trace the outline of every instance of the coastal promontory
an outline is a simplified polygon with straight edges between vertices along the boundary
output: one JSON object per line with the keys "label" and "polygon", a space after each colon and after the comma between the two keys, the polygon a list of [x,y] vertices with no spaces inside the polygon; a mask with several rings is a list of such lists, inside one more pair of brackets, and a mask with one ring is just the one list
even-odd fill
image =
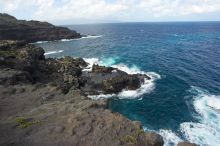
{"label": "coastal promontory", "polygon": [[0,40],[25,40],[28,42],[47,41],[51,41],[63,39],[73,39],[82,37],[80,34],[73,30],[68,29],[68,28],[57,26],[55,26],[47,22],[34,21],[34,20],[29,21],[23,20],[19,20],[12,16],[4,13],[0,13]]}

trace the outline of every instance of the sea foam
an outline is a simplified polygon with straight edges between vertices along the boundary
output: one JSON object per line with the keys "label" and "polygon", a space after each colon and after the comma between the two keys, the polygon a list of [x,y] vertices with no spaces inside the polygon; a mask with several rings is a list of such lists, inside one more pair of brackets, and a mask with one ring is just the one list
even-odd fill
{"label": "sea foam", "polygon": [[220,142],[220,110],[219,112],[220,106],[220,96],[218,95],[213,95],[204,90],[201,89],[196,87],[192,87],[192,90],[194,93],[197,92],[197,95],[193,97],[193,106],[198,115],[197,117],[199,122],[186,122],[181,124],[180,127],[181,132],[182,132],[186,139],[192,142],[196,143],[200,145],[217,146],[219,146]]}
{"label": "sea foam", "polygon": [[85,39],[94,39],[102,37],[102,35],[87,35],[80,38],[74,39],[61,39],[60,41],[64,42],[73,41]]}
{"label": "sea foam", "polygon": [[61,53],[65,50],[58,50],[54,51],[49,51],[44,53],[44,55],[56,54],[57,53]]}
{"label": "sea foam", "polygon": [[141,86],[141,87],[135,90],[124,90],[121,92],[117,94],[98,95],[89,95],[88,97],[92,99],[109,98],[113,97],[117,97],[121,99],[127,98],[130,99],[138,98],[142,96],[143,94],[150,93],[155,87],[155,80],[160,79],[160,75],[156,73],[152,72],[147,72],[141,71],[138,67],[134,65],[130,67],[124,64],[114,64],[116,63],[115,59],[119,59],[117,57],[115,58],[105,58],[101,60],[100,60],[97,58],[84,58],[84,60],[88,63],[89,63],[88,67],[83,70],[84,71],[90,71],[92,70],[92,66],[93,64],[97,64],[106,66],[110,66],[121,70],[129,74],[145,74],[151,78],[150,80],[145,79],[144,83]]}
{"label": "sea foam", "polygon": [[102,35],[87,35],[80,38],[70,39],[65,39],[50,41],[38,41],[30,44],[40,44],[52,42],[64,42],[75,41],[85,39],[94,39],[99,38],[104,36]]}
{"label": "sea foam", "polygon": [[179,142],[183,141],[179,136],[170,130],[161,129],[157,132],[163,137],[164,142],[164,146],[176,146]]}
{"label": "sea foam", "polygon": [[178,135],[171,130],[161,129],[157,131],[146,128],[148,127],[143,127],[144,131],[147,132],[155,132],[159,134],[163,137],[164,142],[164,146],[176,146],[179,142],[183,141]]}
{"label": "sea foam", "polygon": [[[218,95],[213,95],[208,92],[205,90],[196,87],[192,87],[190,91],[192,100],[192,104],[194,111],[191,112],[196,112],[195,117],[195,119],[198,119],[198,122],[185,122],[180,124],[180,127],[178,131],[180,131],[181,136],[177,134],[170,130],[165,129],[161,129],[157,131],[155,131],[163,137],[165,144],[163,145],[168,146],[175,146],[181,141],[188,141],[196,144],[202,146],[219,146],[220,142],[220,110],[219,112],[220,106],[220,96]],[[144,127],[145,131],[153,131],[146,128],[148,127]]]}

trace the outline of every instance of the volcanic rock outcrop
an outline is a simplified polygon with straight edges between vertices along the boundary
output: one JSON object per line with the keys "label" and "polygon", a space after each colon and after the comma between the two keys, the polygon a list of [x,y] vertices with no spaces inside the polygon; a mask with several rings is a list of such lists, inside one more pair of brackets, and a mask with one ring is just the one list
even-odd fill
{"label": "volcanic rock outcrop", "polygon": [[73,30],[67,29],[69,28],[55,26],[47,22],[33,21],[34,20],[29,21],[23,20],[18,20],[14,17],[4,13],[0,13],[0,40],[24,40],[28,42],[47,41],[59,40],[64,39],[73,39],[82,37],[80,34]]}
{"label": "volcanic rock outcrop", "polygon": [[119,92],[123,89],[135,89],[139,87],[146,76],[142,75],[130,75],[117,69],[94,65],[91,72],[82,71],[88,64],[81,58],[66,57],[57,59],[51,58],[46,59],[42,48],[31,45],[23,41],[0,41],[0,101],[1,105],[0,120],[0,145],[38,145],[43,146],[49,145],[82,146],[128,146],[162,146],[164,142],[162,137],[155,133],[145,133],[142,128],[140,122],[133,122],[117,113],[112,113],[107,107],[107,99],[96,100],[92,100],[86,97],[88,91],[95,94],[104,93],[115,93]]}

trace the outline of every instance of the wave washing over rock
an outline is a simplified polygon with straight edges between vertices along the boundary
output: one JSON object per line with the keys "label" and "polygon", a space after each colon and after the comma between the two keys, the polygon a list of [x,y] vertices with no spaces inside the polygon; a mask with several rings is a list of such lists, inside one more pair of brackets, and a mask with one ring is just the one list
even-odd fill
{"label": "wave washing over rock", "polygon": [[196,118],[197,118],[199,122],[186,122],[181,124],[180,127],[181,132],[182,132],[187,140],[192,141],[200,145],[204,145],[217,146],[220,144],[220,95],[213,95],[204,90],[201,89],[196,87],[192,87],[191,92],[196,95],[194,95],[193,98],[193,109],[194,107],[196,114],[197,112]]}
{"label": "wave washing over rock", "polygon": [[159,74],[152,72],[146,72],[142,71],[137,67],[133,65],[132,67],[128,67],[127,65],[123,64],[115,64],[116,62],[114,58],[105,58],[101,60],[100,60],[97,58],[84,58],[86,62],[90,63],[89,64],[88,67],[83,71],[91,71],[94,64],[96,64],[113,67],[123,71],[129,74],[142,74],[146,75],[150,77],[150,81],[149,79],[145,79],[144,81],[138,89],[134,90],[124,90],[121,92],[117,94],[111,94],[93,95],[89,95],[88,97],[92,99],[96,99],[105,98],[117,97],[121,99],[125,98],[132,99],[138,98],[142,96],[144,94],[149,93],[154,89],[156,80],[161,78]]}
{"label": "wave washing over rock", "polygon": [[[180,141],[186,140],[197,144],[201,146],[219,146],[220,140],[220,96],[218,95],[213,95],[208,92],[207,91],[197,87],[191,87],[190,91],[191,95],[186,97],[188,100],[192,101],[191,108],[195,111],[191,111],[192,113],[198,121],[199,122],[185,122],[180,124],[180,128],[179,131],[181,132],[181,136],[178,135],[172,131],[171,130],[161,129],[158,131],[154,131],[156,132],[163,136],[164,140],[164,146],[173,146],[177,145]],[[152,131],[146,127],[145,126],[145,131]]]}
{"label": "wave washing over rock", "polygon": [[[142,75],[128,74],[115,68],[93,65],[91,72],[82,72],[82,69],[87,67],[88,64],[81,58],[66,57],[57,59],[51,58],[45,59],[45,53],[43,49],[27,43],[23,41],[0,41],[0,96],[1,104],[0,129],[0,145],[49,145],[82,146],[88,145],[93,146],[99,145],[102,146],[106,145],[113,146],[119,145],[124,146],[130,145],[135,146],[141,146],[145,145],[156,146],[162,146],[164,142],[162,137],[154,132],[143,132],[140,122],[132,122],[119,114],[113,113],[107,109],[107,100],[92,100],[86,97],[85,91],[95,92],[96,93],[101,89],[105,92],[113,93],[114,91],[119,92],[124,88],[138,88],[144,77],[148,77]],[[104,75],[105,81],[100,80]],[[121,84],[118,87],[116,83]],[[112,73],[113,70],[117,72]]]}

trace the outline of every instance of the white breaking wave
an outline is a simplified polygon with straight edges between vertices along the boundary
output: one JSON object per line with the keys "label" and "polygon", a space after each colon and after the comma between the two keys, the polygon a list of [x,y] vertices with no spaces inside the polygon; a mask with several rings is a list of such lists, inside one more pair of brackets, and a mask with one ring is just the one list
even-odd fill
{"label": "white breaking wave", "polygon": [[92,68],[93,64],[100,64],[100,62],[98,58],[83,58],[85,61],[86,63],[87,61],[88,65],[87,67],[82,70],[84,71],[92,71]]}
{"label": "white breaking wave", "polygon": [[82,37],[82,39],[89,38],[94,38],[92,39],[103,37],[103,35],[89,35]]}
{"label": "white breaking wave", "polygon": [[88,36],[84,36],[80,38],[72,39],[62,39],[59,41],[66,42],[71,41],[75,41],[85,39],[94,39],[102,37],[102,35],[86,35]]}
{"label": "white breaking wave", "polygon": [[[162,136],[164,140],[164,146],[176,146],[179,142],[184,141],[186,140],[190,142],[195,143],[200,146],[220,146],[220,95],[212,95],[208,93],[208,92],[201,89],[200,88],[192,87],[191,92],[196,95],[193,98],[193,104],[192,102],[193,107],[198,115],[198,116],[194,117],[197,118],[199,122],[185,122],[180,124],[180,130],[181,134],[184,139],[181,138],[176,134],[170,130],[162,129],[158,130],[160,131],[154,131],[156,132]],[[152,131],[154,130],[150,130],[145,127],[145,131]]]}
{"label": "white breaking wave", "polygon": [[44,55],[48,55],[52,54],[61,53],[64,51],[62,50],[58,50],[56,51],[49,51],[44,53]]}
{"label": "white breaking wave", "polygon": [[164,146],[176,146],[179,142],[184,141],[182,139],[178,137],[175,133],[170,130],[160,129],[158,133],[163,137],[164,142]]}
{"label": "white breaking wave", "polygon": [[158,130],[160,131],[151,130],[146,127],[143,127],[144,131],[148,132],[152,131],[157,133],[161,135],[163,138],[164,142],[164,146],[176,146],[179,142],[184,141],[180,138],[179,137],[179,136],[170,130],[162,129]]}
{"label": "white breaking wave", "polygon": [[88,36],[84,36],[80,38],[70,39],[65,39],[50,41],[38,41],[34,43],[30,43],[33,44],[39,44],[51,42],[58,42],[56,41],[60,42],[59,41],[63,42],[67,42],[72,41],[84,39],[94,39],[102,37],[102,35],[86,35]]}
{"label": "white breaking wave", "polygon": [[38,41],[34,43],[30,43],[33,44],[37,44],[48,43],[50,41]]}
{"label": "white breaking wave", "polygon": [[106,98],[111,98],[117,96],[116,94],[102,94],[98,95],[88,95],[88,98],[90,98],[94,100],[96,100],[105,98],[108,99]]}
{"label": "white breaking wave", "polygon": [[194,97],[193,104],[195,110],[199,115],[199,123],[191,122],[187,122],[183,123],[180,125],[180,129],[183,134],[186,138],[186,139],[190,141],[198,144],[202,146],[219,146],[220,144],[220,110],[219,112],[220,106],[220,96],[218,95],[212,95],[207,92],[195,87],[191,88],[199,93],[198,94],[198,95]]}
{"label": "white breaking wave", "polygon": [[109,98],[117,96],[118,97],[121,99],[127,98],[130,99],[138,98],[144,94],[149,93],[155,88],[155,80],[160,79],[160,75],[156,73],[152,72],[146,72],[142,71],[136,66],[128,67],[127,65],[123,64],[113,64],[115,63],[114,58],[111,58],[100,60],[97,58],[84,58],[85,61],[89,64],[87,68],[83,69],[83,71],[90,71],[92,70],[92,66],[93,64],[97,64],[106,66],[110,66],[118,69],[123,71],[129,74],[145,74],[151,78],[150,80],[145,79],[144,83],[141,86],[141,87],[135,90],[124,90],[121,92],[117,94],[96,95],[89,95],[88,97],[96,100],[102,98]]}
{"label": "white breaking wave", "polygon": [[78,38],[76,39],[62,39],[58,41],[64,42],[73,41],[74,40],[78,40]]}

